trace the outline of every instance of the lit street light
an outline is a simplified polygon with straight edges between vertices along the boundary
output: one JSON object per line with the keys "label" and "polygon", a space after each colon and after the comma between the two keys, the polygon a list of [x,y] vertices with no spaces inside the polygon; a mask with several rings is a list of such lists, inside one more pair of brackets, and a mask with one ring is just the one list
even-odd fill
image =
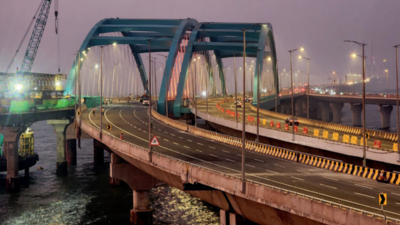
{"label": "lit street light", "polygon": [[307,60],[307,119],[309,119],[309,93],[310,89],[309,86],[310,88],[309,77],[309,66],[310,58],[305,57],[300,55],[298,58],[301,59],[303,58]]}
{"label": "lit street light", "polygon": [[388,94],[388,69],[385,69],[387,81],[387,96]]}
{"label": "lit street light", "polygon": [[[363,148],[363,167],[366,167],[366,127],[365,120],[366,122],[365,116],[366,112],[365,114],[365,58],[364,49],[367,44],[354,41],[346,40],[343,42],[351,42],[356,44],[362,47],[362,90],[362,98],[363,124]],[[355,53],[353,53],[352,56],[354,58]]]}
{"label": "lit street light", "polygon": [[[297,49],[289,50],[290,56],[290,67],[291,85],[291,96],[292,114],[292,126],[293,140],[293,142],[295,138],[294,125],[294,95],[293,82],[293,78],[292,61],[292,52],[294,52],[298,50],[300,51],[304,51],[304,48],[300,47],[302,48]],[[290,121],[289,119],[289,123],[290,125]]]}

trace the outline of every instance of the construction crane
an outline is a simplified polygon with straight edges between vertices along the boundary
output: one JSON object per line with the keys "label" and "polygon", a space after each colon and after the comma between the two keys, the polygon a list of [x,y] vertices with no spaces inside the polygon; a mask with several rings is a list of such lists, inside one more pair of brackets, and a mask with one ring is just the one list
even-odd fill
{"label": "construction crane", "polygon": [[[8,72],[14,61],[33,23],[36,18],[36,21],[25,55],[21,66],[19,72],[30,72],[38,50],[46,25],[49,13],[52,0],[42,0],[35,14],[18,47],[10,63],[7,68],[6,72]],[[55,27],[56,33],[58,36],[58,0],[55,0]],[[60,71],[60,67],[58,70]]]}

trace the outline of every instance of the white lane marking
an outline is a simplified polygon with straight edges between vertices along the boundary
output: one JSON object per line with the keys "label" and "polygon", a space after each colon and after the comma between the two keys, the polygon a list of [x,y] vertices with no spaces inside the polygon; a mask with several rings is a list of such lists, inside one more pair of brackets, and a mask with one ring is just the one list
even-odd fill
{"label": "white lane marking", "polygon": [[147,131],[143,130],[144,133],[147,133]]}
{"label": "white lane marking", "polygon": [[229,151],[223,150],[222,151],[226,153],[231,153]]}
{"label": "white lane marking", "polygon": [[304,181],[304,179],[291,176],[291,178]]}
{"label": "white lane marking", "polygon": [[326,187],[334,189],[338,189],[335,187],[331,186],[319,183],[321,184],[319,185]]}
{"label": "white lane marking", "polygon": [[372,189],[372,187],[362,185],[354,184],[356,186],[365,188],[370,189]]}
{"label": "white lane marking", "polygon": [[215,157],[217,157],[219,156],[212,154],[208,154]]}
{"label": "white lane marking", "polygon": [[168,139],[164,139],[166,141],[170,141]]}
{"label": "white lane marking", "polygon": [[237,156],[241,157],[242,155],[241,154],[237,154]]}
{"label": "white lane marking", "polygon": [[178,143],[174,142],[173,141],[174,144],[179,145]]}
{"label": "white lane marking", "polygon": [[141,130],[139,127],[138,130]]}
{"label": "white lane marking", "polygon": [[266,171],[277,174],[279,174],[279,173],[274,171],[268,170],[266,168]]}
{"label": "white lane marking", "polygon": [[192,142],[192,140],[188,139],[187,140],[187,141]]}
{"label": "white lane marking", "polygon": [[185,146],[183,147],[188,148],[189,148],[191,147]]}
{"label": "white lane marking", "polygon": [[171,136],[176,136],[173,134],[171,134]]}
{"label": "white lane marking", "polygon": [[198,143],[196,144],[203,145],[202,143]]}
{"label": "white lane marking", "polygon": [[[248,176],[257,178],[274,183],[286,186],[295,189],[303,191],[314,194],[316,194],[334,199],[340,201],[342,201],[354,204],[368,208],[376,210],[380,210],[380,208],[375,207],[368,205],[363,204],[345,199],[326,194],[320,192],[314,191],[285,183],[277,181],[276,180],[258,176],[250,174],[251,175]],[[172,152],[188,157],[194,159],[219,167],[233,171],[234,172],[239,173],[242,171],[228,167],[220,165],[204,160],[198,158],[190,155],[185,154],[181,152],[175,151],[169,148],[161,146],[161,148],[165,149]],[[105,116],[106,120],[116,128],[117,128],[126,132],[125,133],[134,137],[142,141],[146,144],[148,144],[148,140],[139,137],[125,130],[124,130],[113,123],[108,119],[106,115],[108,110],[109,110],[116,107],[111,107],[105,112]],[[93,125],[94,127],[99,128],[92,120],[91,118],[91,114],[89,111],[88,116],[90,121]],[[400,214],[389,210],[386,211],[392,214],[399,215],[400,217]],[[117,137],[118,136],[112,135],[113,136]]]}
{"label": "white lane marking", "polygon": [[196,149],[196,151],[201,152],[203,151]]}
{"label": "white lane marking", "polygon": [[375,199],[375,197],[363,194],[355,192],[355,194],[366,197]]}
{"label": "white lane marking", "polygon": [[273,165],[283,168],[284,168],[286,167],[278,164],[273,164]]}
{"label": "white lane marking", "polygon": [[399,196],[400,196],[400,194],[394,193],[392,191],[391,195],[392,194]]}
{"label": "white lane marking", "polygon": [[160,131],[161,131],[161,129],[157,129]]}
{"label": "white lane marking", "polygon": [[255,166],[249,164],[245,164],[245,165],[250,167],[255,168]]}
{"label": "white lane marking", "polygon": [[400,203],[396,202],[396,204],[400,205]]}
{"label": "white lane marking", "polygon": [[336,179],[323,176],[322,175],[323,178],[335,181],[340,181]]}
{"label": "white lane marking", "polygon": [[165,131],[164,131],[164,133],[169,133]]}
{"label": "white lane marking", "polygon": [[182,139],[184,138],[180,137],[178,138]]}
{"label": "white lane marking", "polygon": [[226,160],[231,162],[235,162],[236,161],[226,158]]}
{"label": "white lane marking", "polygon": [[131,123],[130,126],[133,126]]}
{"label": "white lane marking", "polygon": [[135,125],[134,128],[137,128]]}
{"label": "white lane marking", "polygon": [[304,171],[300,170],[296,170],[299,172],[309,174],[311,173]]}
{"label": "white lane marking", "polygon": [[209,148],[215,149],[215,147],[209,146]]}
{"label": "white lane marking", "polygon": [[265,163],[264,162],[263,160],[255,159],[253,160],[255,160],[259,162]]}

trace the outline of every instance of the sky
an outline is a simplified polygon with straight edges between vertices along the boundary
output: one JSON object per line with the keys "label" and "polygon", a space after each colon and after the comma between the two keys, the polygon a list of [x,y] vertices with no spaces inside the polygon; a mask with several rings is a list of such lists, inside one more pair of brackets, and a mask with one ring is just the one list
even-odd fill
{"label": "sky", "polygon": [[[73,55],[78,49],[88,32],[96,22],[104,18],[189,18],[193,18],[200,22],[231,22],[272,23],[276,45],[279,69],[289,68],[289,55],[288,50],[300,47],[304,47],[306,51],[301,54],[310,58],[310,73],[313,81],[324,79],[335,70],[339,75],[353,71],[361,71],[361,60],[349,57],[352,52],[361,54],[361,47],[351,43],[343,43],[347,39],[366,43],[367,64],[371,63],[372,50],[376,65],[375,69],[377,73],[383,73],[383,69],[389,69],[389,78],[394,80],[395,72],[395,51],[393,46],[400,43],[400,1],[396,0],[279,0],[211,0],[196,1],[192,0],[82,0],[59,0],[59,19],[61,72],[68,74],[74,59]],[[0,0],[0,71],[5,71],[41,0]],[[32,71],[46,73],[57,73],[58,66],[57,53],[57,37],[54,30],[54,12],[53,5]],[[306,71],[306,62],[293,58],[293,69]],[[21,63],[31,32],[29,32],[27,39],[21,49],[16,61],[15,67]],[[372,67],[367,66],[368,74]]]}

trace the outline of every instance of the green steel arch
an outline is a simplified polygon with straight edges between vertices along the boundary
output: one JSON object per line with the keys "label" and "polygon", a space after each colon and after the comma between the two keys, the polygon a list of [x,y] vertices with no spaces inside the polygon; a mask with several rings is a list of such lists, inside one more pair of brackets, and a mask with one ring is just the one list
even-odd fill
{"label": "green steel arch", "polygon": [[[192,31],[183,60],[181,71],[179,77],[177,95],[175,99],[173,109],[175,117],[179,117],[184,85],[187,78],[189,63],[193,56],[193,53],[214,50],[216,57],[216,61],[219,67],[219,75],[221,79],[223,94],[226,94],[225,85],[225,79],[221,59],[235,56],[242,57],[243,55],[243,30],[252,27],[252,29],[246,31],[246,57],[254,57],[258,59],[260,70],[262,71],[265,56],[271,56],[274,78],[274,86],[278,92],[276,53],[272,27],[269,23],[262,24],[248,23],[198,23]],[[257,103],[257,95],[255,91],[253,94],[253,104]],[[257,78],[258,69],[257,67],[254,73],[254,77]],[[203,41],[207,36],[210,40],[210,42]],[[257,87],[257,80],[255,78],[254,87]]]}
{"label": "green steel arch", "polygon": [[[187,19],[125,19],[113,18],[99,21],[89,32],[80,47],[79,52],[87,51],[89,47],[107,45],[115,43],[120,44],[127,44],[129,45],[139,70],[144,89],[147,90],[147,77],[140,54],[149,51],[148,43],[151,39],[151,52],[174,52],[178,51],[179,45],[176,43],[179,43],[187,29],[197,24],[197,21],[189,18]],[[66,83],[65,90],[66,94],[72,94],[76,78],[76,66],[79,59],[79,55],[77,55],[71,69]],[[103,33],[109,33],[111,32],[120,32],[123,36],[99,36]]]}

